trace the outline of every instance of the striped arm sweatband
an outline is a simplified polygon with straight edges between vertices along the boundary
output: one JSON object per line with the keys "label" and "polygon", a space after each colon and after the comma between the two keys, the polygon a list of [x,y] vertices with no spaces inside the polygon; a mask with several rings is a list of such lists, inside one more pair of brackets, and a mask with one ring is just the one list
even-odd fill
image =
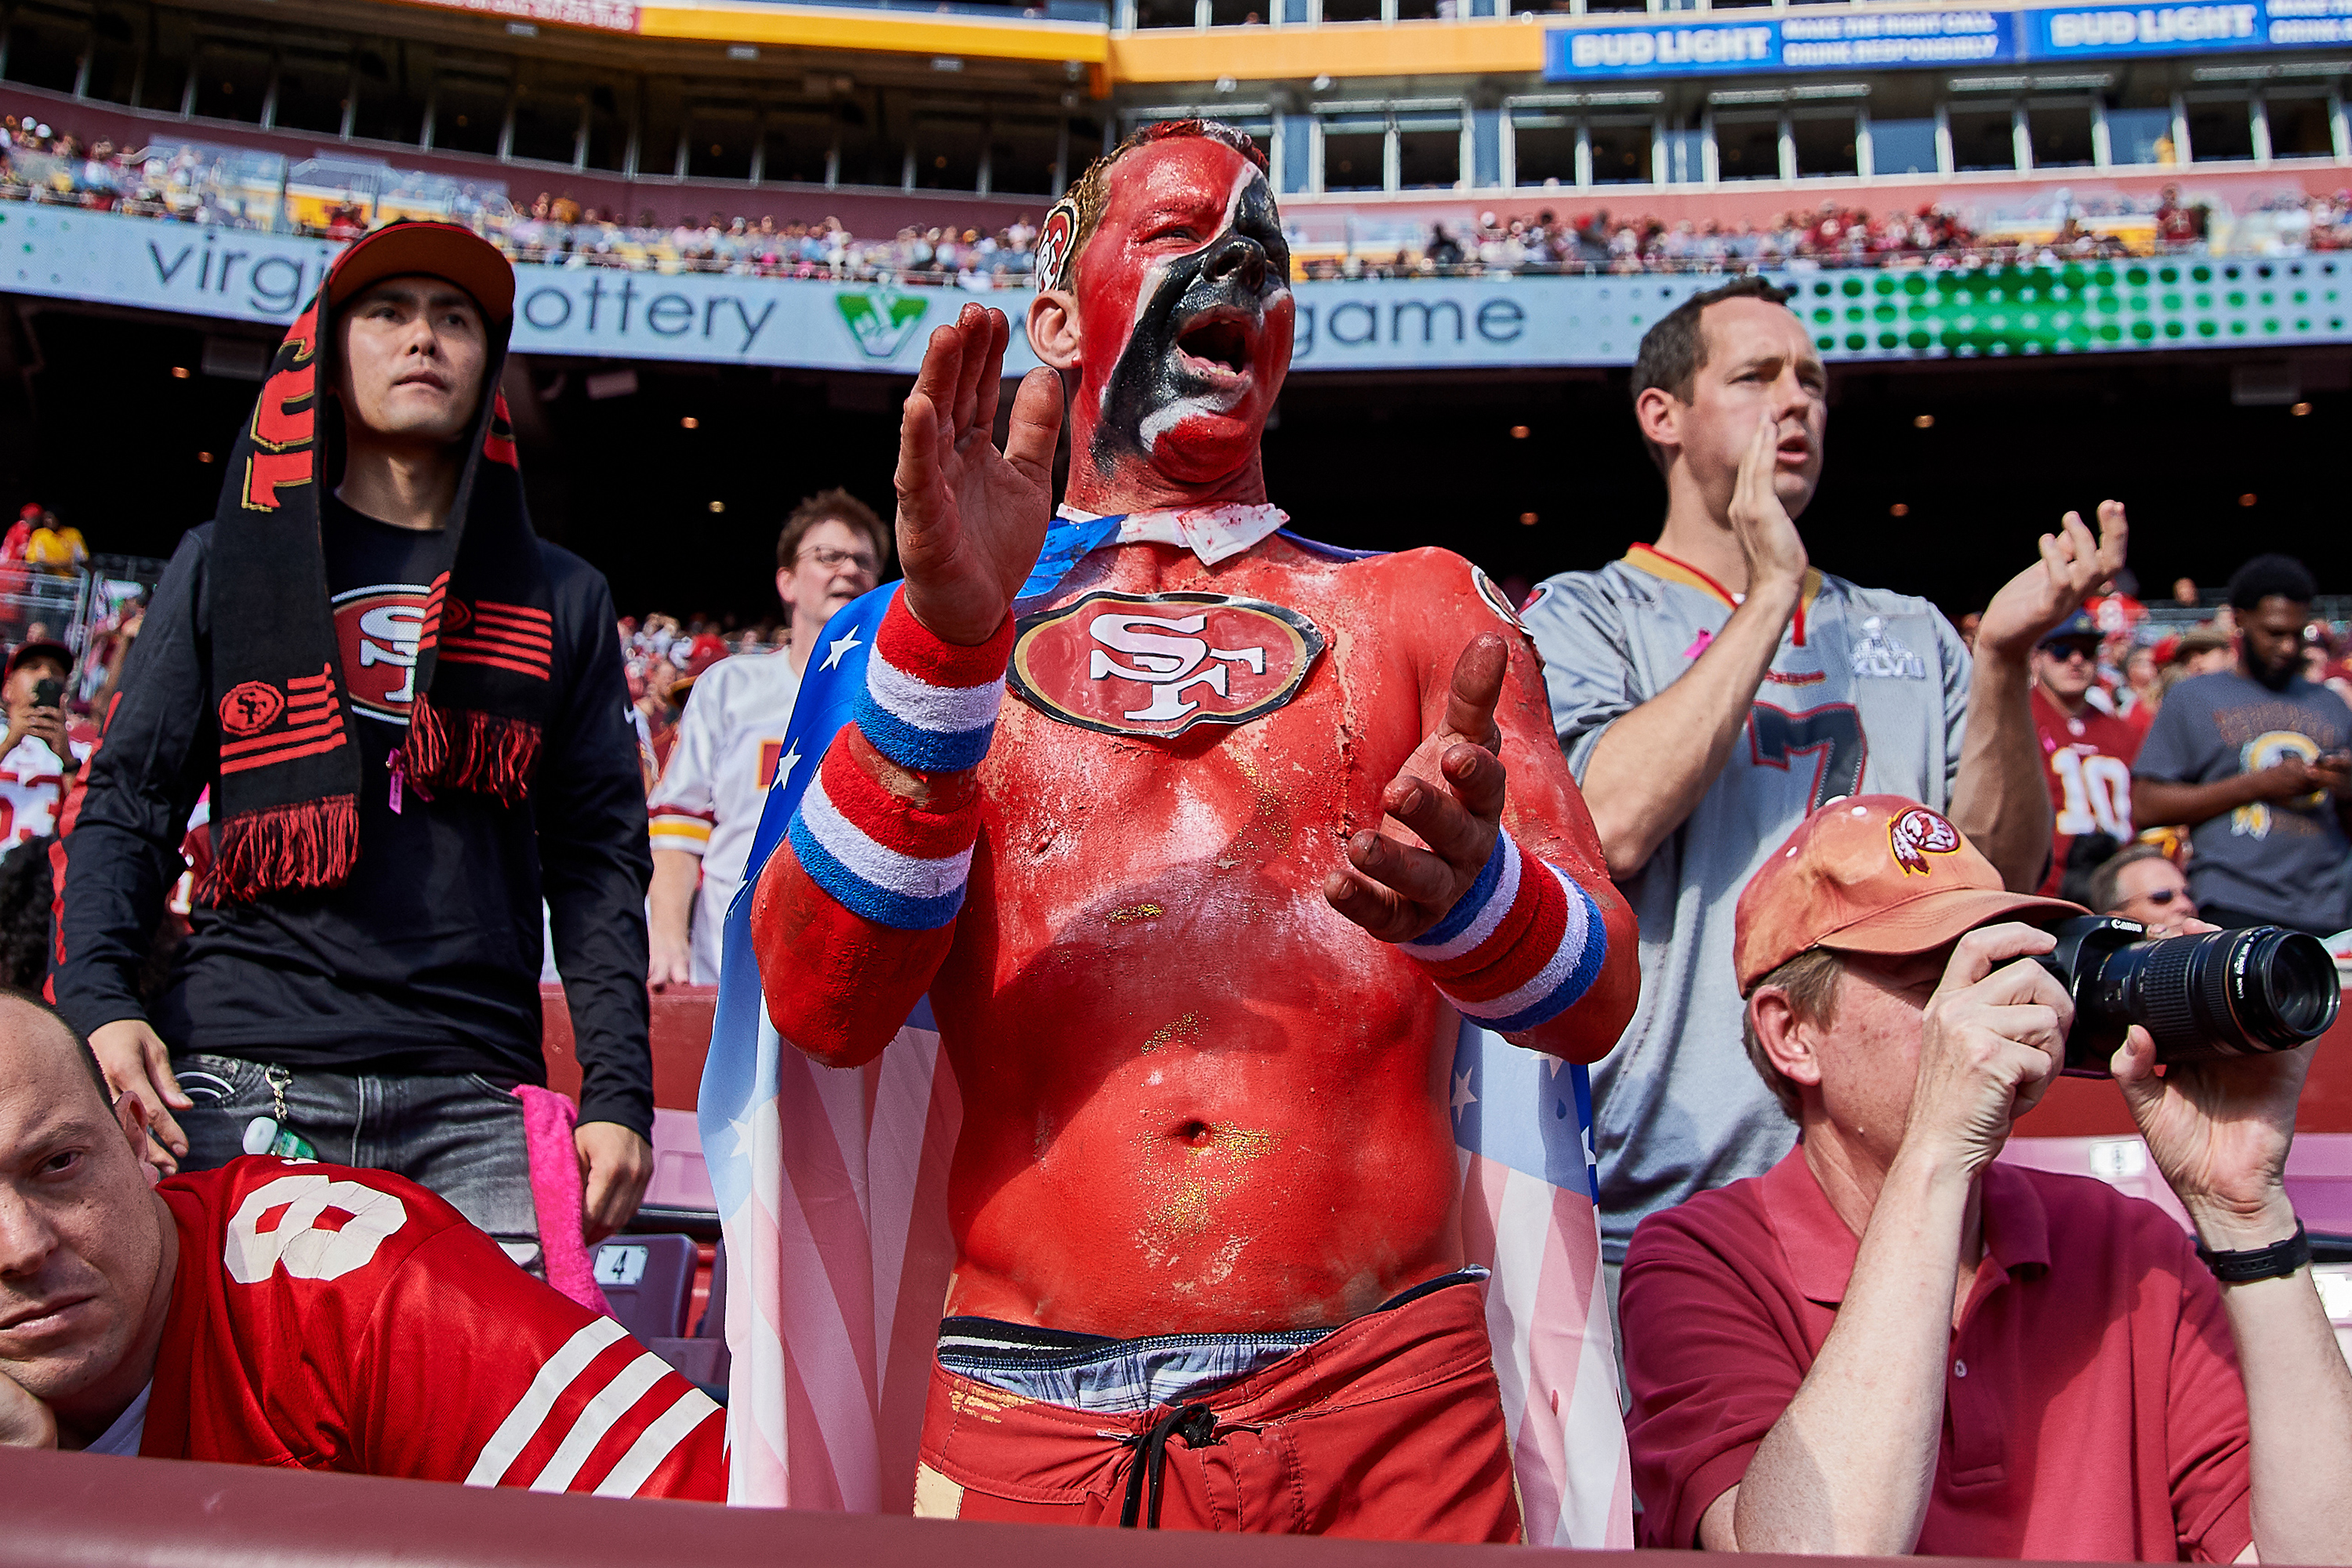
{"label": "striped arm sweatband", "polygon": [[907,607],[903,593],[891,603],[876,633],[866,667],[866,689],[855,709],[854,721],[877,752],[904,768],[925,773],[956,772],[974,767],[986,756],[1002,702],[1014,626],[1009,615],[988,643],[969,648],[945,643],[924,627]]}
{"label": "striped arm sweatband", "polygon": [[[977,791],[953,792],[959,805],[945,809],[919,805],[895,794],[868,773],[850,750],[837,742],[828,748],[788,827],[789,841],[804,873],[851,913],[876,924],[904,931],[929,931],[951,922],[961,906],[980,817]],[[900,599],[893,603],[877,629],[854,722],[877,753],[913,772],[950,773],[974,768],[986,755],[1000,706],[1013,629],[1010,616],[989,643],[970,649],[943,643],[917,622]]]}
{"label": "striped arm sweatband", "polygon": [[1607,955],[1607,932],[1599,910],[1588,893],[1548,863],[1524,854],[1507,832],[1498,831],[1495,848],[1471,888],[1430,932],[1401,945],[1465,1016],[1494,1032],[1510,1034],[1536,1027],[1571,1007],[1599,977]]}

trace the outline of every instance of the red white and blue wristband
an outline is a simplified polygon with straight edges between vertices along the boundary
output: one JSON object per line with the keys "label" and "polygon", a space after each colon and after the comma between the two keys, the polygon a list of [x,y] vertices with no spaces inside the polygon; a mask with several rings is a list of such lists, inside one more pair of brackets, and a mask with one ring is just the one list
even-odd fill
{"label": "red white and blue wristband", "polygon": [[[788,837],[803,870],[848,911],[869,922],[898,930],[930,931],[951,922],[962,904],[980,816],[977,792],[963,792],[959,805],[943,810],[919,805],[887,789],[838,741],[829,748],[788,825]],[[987,754],[1002,700],[1013,631],[1010,616],[989,643],[969,648],[943,643],[917,622],[901,599],[894,601],[878,628],[853,722],[877,753],[904,768],[921,773],[954,773],[975,767]]]}
{"label": "red white and blue wristband", "polygon": [[1507,831],[1498,830],[1495,847],[1471,887],[1432,931],[1402,945],[1465,1017],[1499,1034],[1517,1033],[1541,1026],[1574,1005],[1600,975],[1607,956],[1607,931],[1599,909],[1584,889],[1545,861],[1525,855]]}

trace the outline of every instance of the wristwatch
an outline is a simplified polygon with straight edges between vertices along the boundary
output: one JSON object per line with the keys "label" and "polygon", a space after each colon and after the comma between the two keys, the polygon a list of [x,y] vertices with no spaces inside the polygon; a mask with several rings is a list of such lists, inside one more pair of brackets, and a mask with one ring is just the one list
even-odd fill
{"label": "wristwatch", "polygon": [[2287,1277],[2312,1262],[2312,1250],[2304,1224],[2298,1219],[2293,1237],[2260,1248],[2238,1250],[2211,1250],[2200,1244],[2196,1253],[2221,1283],[2227,1285]]}

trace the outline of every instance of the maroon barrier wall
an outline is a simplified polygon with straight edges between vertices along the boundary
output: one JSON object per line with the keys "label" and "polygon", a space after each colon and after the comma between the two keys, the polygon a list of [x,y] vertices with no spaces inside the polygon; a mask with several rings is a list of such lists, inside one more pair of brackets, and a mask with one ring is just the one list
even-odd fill
{"label": "maroon barrier wall", "polygon": [[[386,1568],[430,1563],[462,1568],[911,1568],[933,1563],[965,1568],[1495,1568],[1534,1559],[1626,1568],[1634,1553],[1574,1553],[1487,1546],[1439,1546],[971,1523],[538,1495],[518,1490],[0,1448],[0,1563],[37,1568],[121,1568],[135,1563],[179,1568]],[[1820,1559],[1755,1556],[1754,1568],[1819,1568]]]}

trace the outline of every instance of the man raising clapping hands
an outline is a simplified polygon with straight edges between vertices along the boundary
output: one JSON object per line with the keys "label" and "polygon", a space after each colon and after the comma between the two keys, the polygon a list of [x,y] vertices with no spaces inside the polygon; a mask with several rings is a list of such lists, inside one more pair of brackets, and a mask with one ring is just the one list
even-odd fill
{"label": "man raising clapping hands", "polygon": [[[1605,1052],[1632,1010],[1633,931],[1550,732],[1541,674],[1515,621],[1465,561],[1435,549],[1362,561],[1277,533],[1257,450],[1292,345],[1287,255],[1260,155],[1238,132],[1189,121],[1145,132],[1092,169],[1042,231],[1029,341],[1045,367],[1023,382],[1001,453],[992,444],[1007,323],[975,305],[932,338],[902,426],[898,535],[908,583],[876,631],[864,704],[828,750],[760,885],[751,921],[770,1015],[785,1040],[834,1066],[872,1060],[927,992],[964,1108],[948,1193],[957,1256],[914,1495],[930,1515],[1514,1541],[1521,1525],[1476,1271],[1466,1269],[1447,1078],[1462,1015],[1530,1047],[1580,1062]],[[1065,525],[1047,550],[1052,463],[1066,388],[1075,423]]]}

